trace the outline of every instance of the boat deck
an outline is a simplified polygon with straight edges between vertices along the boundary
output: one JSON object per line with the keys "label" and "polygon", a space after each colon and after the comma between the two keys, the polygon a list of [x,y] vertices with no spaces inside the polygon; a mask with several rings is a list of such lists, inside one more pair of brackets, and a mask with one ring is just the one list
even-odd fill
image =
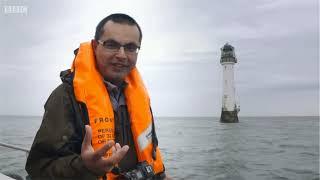
{"label": "boat deck", "polygon": [[14,180],[14,179],[5,175],[1,173],[0,174],[0,180]]}

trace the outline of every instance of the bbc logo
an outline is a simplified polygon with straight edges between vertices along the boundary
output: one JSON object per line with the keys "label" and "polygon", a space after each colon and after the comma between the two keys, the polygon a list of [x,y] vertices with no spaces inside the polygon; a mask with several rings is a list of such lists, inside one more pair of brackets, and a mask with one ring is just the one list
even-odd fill
{"label": "bbc logo", "polygon": [[28,7],[26,6],[17,6],[11,5],[7,5],[3,7],[4,14],[27,14],[28,10]]}

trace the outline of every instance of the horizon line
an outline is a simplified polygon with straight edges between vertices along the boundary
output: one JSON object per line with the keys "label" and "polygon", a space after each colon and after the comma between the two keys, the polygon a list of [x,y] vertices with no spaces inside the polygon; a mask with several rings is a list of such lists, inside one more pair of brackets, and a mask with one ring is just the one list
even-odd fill
{"label": "horizon line", "polygon": [[[320,117],[319,113],[318,115],[243,115],[239,116],[238,114],[239,119],[241,117]],[[175,116],[161,115],[159,116],[155,116],[153,117],[162,118],[181,118],[179,117],[190,118],[194,117],[203,118],[220,118],[220,116],[214,116],[216,115],[209,116],[211,115],[207,116],[202,115],[196,116],[189,116],[185,115]],[[10,114],[0,114],[0,116],[18,117],[41,117],[44,115],[28,115],[20,114],[16,115]]]}

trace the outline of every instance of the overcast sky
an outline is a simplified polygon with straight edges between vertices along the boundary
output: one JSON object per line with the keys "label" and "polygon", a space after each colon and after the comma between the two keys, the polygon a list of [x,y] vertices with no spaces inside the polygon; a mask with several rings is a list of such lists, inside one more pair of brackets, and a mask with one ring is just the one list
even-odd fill
{"label": "overcast sky", "polygon": [[[235,79],[236,95],[241,107],[240,116],[271,115],[319,115],[319,5],[317,0],[244,0],[212,1],[170,0],[152,1],[148,0],[130,1],[93,1],[81,1],[77,0],[61,1],[1,0],[0,25],[0,114],[23,115],[42,115],[45,101],[55,87],[60,83],[59,72],[69,68],[73,59],[73,51],[82,42],[92,40],[97,23],[108,14],[119,12],[126,13],[135,18],[141,26],[143,33],[142,49],[139,53],[138,66],[149,92],[153,109],[157,116],[220,116],[222,103],[222,67],[220,63],[220,48],[227,42],[234,46],[238,62],[235,66]],[[10,13],[10,6],[23,6],[23,13]]]}

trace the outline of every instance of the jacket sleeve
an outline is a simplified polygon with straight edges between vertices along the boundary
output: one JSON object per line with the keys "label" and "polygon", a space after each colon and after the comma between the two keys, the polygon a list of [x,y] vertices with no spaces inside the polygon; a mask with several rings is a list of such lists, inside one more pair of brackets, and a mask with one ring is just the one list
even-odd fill
{"label": "jacket sleeve", "polygon": [[80,155],[82,139],[81,137],[77,137],[74,124],[75,120],[75,115],[71,103],[69,95],[65,89],[65,85],[63,84],[54,90],[48,99],[45,105],[45,114],[44,112],[42,123],[35,137],[27,160],[25,168],[33,180],[38,177],[46,177],[52,179],[60,178],[91,179],[97,179],[94,175],[87,170],[82,161]]}

